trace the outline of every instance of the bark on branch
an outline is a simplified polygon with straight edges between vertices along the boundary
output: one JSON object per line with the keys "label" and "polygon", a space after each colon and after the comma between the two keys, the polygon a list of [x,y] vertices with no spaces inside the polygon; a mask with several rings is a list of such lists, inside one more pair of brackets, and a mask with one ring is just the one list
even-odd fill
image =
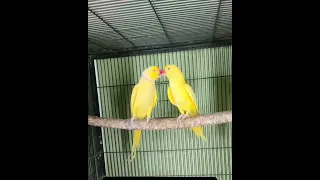
{"label": "bark on branch", "polygon": [[213,114],[204,115],[200,115],[195,117],[189,117],[177,123],[176,118],[163,118],[151,119],[147,125],[145,120],[136,120],[131,124],[129,119],[118,119],[102,118],[95,116],[88,116],[88,125],[101,127],[114,128],[132,130],[153,130],[176,129],[189,128],[191,127],[215,124],[229,123],[232,122],[232,111],[226,111],[222,112],[218,112]]}

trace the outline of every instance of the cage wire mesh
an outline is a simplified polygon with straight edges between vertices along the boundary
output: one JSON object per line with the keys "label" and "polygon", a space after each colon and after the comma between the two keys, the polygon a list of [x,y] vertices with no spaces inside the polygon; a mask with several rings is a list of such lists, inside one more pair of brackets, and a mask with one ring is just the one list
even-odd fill
{"label": "cage wire mesh", "polygon": [[232,0],[145,0],[141,1],[131,0],[112,1],[106,0],[93,0],[88,2],[88,51],[91,53],[108,53],[126,51],[130,50],[166,47],[188,44],[205,43],[216,43],[222,41],[230,41],[232,38]]}
{"label": "cage wire mesh", "polygon": [[[93,110],[92,104],[99,106],[99,116],[113,118],[130,118],[129,102],[133,86],[137,83],[142,71],[150,65],[164,66],[171,63],[178,65],[182,70],[188,82],[194,90],[197,96],[201,115],[232,109],[232,89],[231,56],[232,46],[177,51],[138,55],[133,56],[134,52],[146,52],[146,50],[180,47],[187,45],[207,44],[212,45],[231,44],[232,36],[232,0],[145,0],[141,1],[131,0],[112,1],[108,0],[88,0],[88,53],[95,56],[95,67],[91,66],[90,72],[95,71],[95,79],[91,77],[92,81],[96,81],[96,86],[91,83],[88,110],[92,114],[98,115]],[[193,134],[190,130],[186,129],[155,131],[142,131],[141,146],[137,152],[137,158],[131,163],[126,162],[131,150],[133,131],[103,128],[88,127],[88,178],[98,180],[105,176],[214,176],[220,179],[232,179],[232,172],[231,135],[232,123],[219,125],[202,127],[209,142],[204,143]],[[180,113],[169,101],[167,97],[168,82],[166,78],[160,78],[156,83],[158,95],[158,101],[151,118],[170,117],[177,117]],[[93,96],[98,96],[98,100],[94,100]],[[95,88],[98,94],[92,93]]]}
{"label": "cage wire mesh", "polygon": [[88,180],[94,180],[101,179],[106,176],[105,175],[105,168],[103,152],[102,143],[101,128],[88,126]]}
{"label": "cage wire mesh", "polygon": [[[88,126],[88,180],[97,180],[102,179],[105,175],[105,170],[103,152],[102,139],[101,128],[98,127]],[[90,68],[90,58],[88,61],[88,114],[91,115],[99,115],[95,111],[93,100],[92,83],[92,72]]]}
{"label": "cage wire mesh", "polygon": [[[133,135],[133,131],[109,128],[102,128],[102,133],[104,149],[106,176],[214,176],[221,180],[226,179],[232,179],[231,131],[232,127],[231,123],[226,124],[203,126],[204,133],[208,140],[207,144],[197,137],[188,129],[164,130],[150,130],[142,131],[141,145],[137,152],[137,157],[131,164],[127,160],[130,154]],[[197,96],[200,114],[209,114],[232,109],[232,74],[231,70],[232,54],[232,46],[221,47],[198,49],[182,51],[159,53],[125,57],[102,59],[95,60],[95,66],[100,113],[101,117],[126,119],[130,117],[130,98],[133,87],[138,81],[143,70],[149,66],[155,65],[163,68],[166,64],[175,64],[180,67],[185,76],[187,82],[194,90]],[[179,111],[169,101],[167,95],[168,80],[164,77],[156,81],[156,85],[158,96],[158,102],[152,114],[152,118],[178,117]]]}

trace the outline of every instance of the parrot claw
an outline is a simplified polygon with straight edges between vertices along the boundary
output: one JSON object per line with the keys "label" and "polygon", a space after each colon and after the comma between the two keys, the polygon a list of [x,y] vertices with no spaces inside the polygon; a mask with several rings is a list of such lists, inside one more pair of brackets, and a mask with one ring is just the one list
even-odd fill
{"label": "parrot claw", "polygon": [[184,115],[180,115],[177,119],[177,123],[179,123],[181,119]]}
{"label": "parrot claw", "polygon": [[183,120],[189,116],[188,114],[182,114],[184,115],[180,115],[177,119],[177,123],[181,123],[181,120]]}
{"label": "parrot claw", "polygon": [[135,157],[132,157],[130,156],[127,161],[130,162],[132,162],[134,158]]}
{"label": "parrot claw", "polygon": [[135,119],[135,117],[131,117],[131,124]]}
{"label": "parrot claw", "polygon": [[182,116],[184,117],[180,118],[183,120],[189,116],[190,115],[186,114]]}
{"label": "parrot claw", "polygon": [[146,125],[150,120],[151,118],[147,118],[146,121]]}

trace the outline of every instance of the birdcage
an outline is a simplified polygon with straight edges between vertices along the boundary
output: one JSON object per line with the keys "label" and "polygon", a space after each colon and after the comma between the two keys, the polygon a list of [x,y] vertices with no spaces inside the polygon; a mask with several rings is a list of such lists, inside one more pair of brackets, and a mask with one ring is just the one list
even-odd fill
{"label": "birdcage", "polygon": [[[111,119],[125,122],[130,121],[130,98],[134,85],[138,83],[143,70],[150,66],[156,66],[162,68],[169,64],[175,64],[181,69],[186,81],[195,92],[200,116],[205,118],[222,116],[225,111],[231,114],[232,106],[232,72],[231,68],[232,60],[232,0],[145,0],[141,1],[131,0],[110,1],[104,0],[88,0],[88,109],[88,115],[100,117],[102,121],[112,123]],[[210,122],[201,126],[208,141],[203,141],[192,133],[189,128],[148,129],[142,131],[140,146],[134,160],[130,162],[127,160],[131,152],[133,136],[133,129],[117,128],[116,126],[106,127],[94,123],[88,125],[88,179],[100,180],[106,177],[143,176],[208,176],[223,180],[232,179],[232,132],[231,115],[225,121],[218,123]],[[176,118],[180,115],[178,110],[168,99],[167,90],[169,85],[168,78],[160,77],[155,83],[158,96],[157,104],[153,110],[150,122],[163,118]]]}

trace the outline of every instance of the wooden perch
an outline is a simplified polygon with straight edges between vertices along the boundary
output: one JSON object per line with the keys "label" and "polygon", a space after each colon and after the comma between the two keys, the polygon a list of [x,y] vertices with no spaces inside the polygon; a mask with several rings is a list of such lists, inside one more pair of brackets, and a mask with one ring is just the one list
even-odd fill
{"label": "wooden perch", "polygon": [[129,119],[118,119],[102,118],[95,116],[88,116],[88,125],[101,127],[112,128],[124,129],[131,130],[153,130],[176,129],[188,128],[192,127],[213,124],[217,124],[228,123],[232,122],[232,111],[226,111],[222,112],[218,112],[213,114],[204,115],[200,115],[195,117],[187,117],[186,119],[182,120],[178,124],[176,118],[163,118],[151,119],[148,124],[145,120],[136,120],[131,124]]}

